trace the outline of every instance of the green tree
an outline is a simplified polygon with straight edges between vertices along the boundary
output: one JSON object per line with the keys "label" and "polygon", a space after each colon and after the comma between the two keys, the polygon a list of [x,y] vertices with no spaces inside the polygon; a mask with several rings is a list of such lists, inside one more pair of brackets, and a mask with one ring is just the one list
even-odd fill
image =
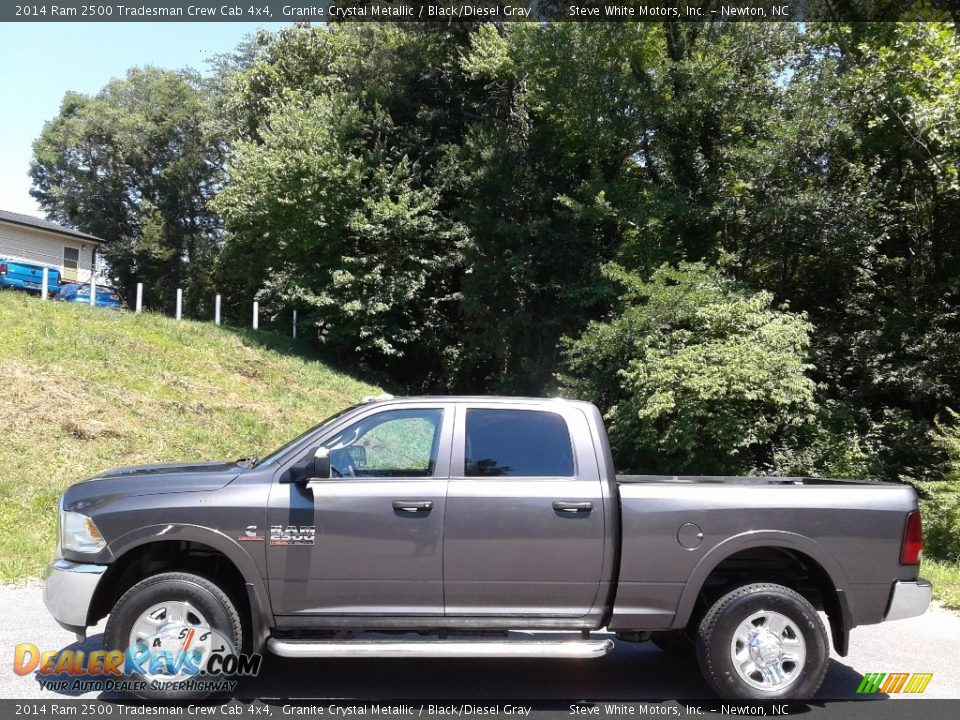
{"label": "green tree", "polygon": [[784,24],[758,25],[590,24],[559,23],[545,27],[517,25],[500,32],[491,25],[476,29],[462,64],[469,78],[482,83],[490,98],[482,112],[484,121],[471,124],[465,143],[455,149],[451,184],[462,201],[453,211],[471,231],[463,293],[465,349],[459,371],[470,387],[535,393],[549,386],[559,358],[556,348],[560,336],[579,332],[609,307],[613,290],[599,268],[612,258],[644,275],[665,261],[722,259],[719,243],[725,228],[725,198],[730,174],[760,128],[774,122],[783,93],[780,77],[797,44],[797,28]]}
{"label": "green tree", "polygon": [[946,458],[945,462],[937,468],[932,480],[915,483],[920,497],[920,505],[923,516],[925,549],[934,556],[956,562],[960,561],[960,482],[960,415],[948,408],[940,421],[936,423],[932,436],[934,445],[943,452]]}
{"label": "green tree", "polygon": [[623,286],[620,309],[607,321],[591,323],[581,337],[565,341],[563,387],[570,394],[607,408],[608,429],[621,467],[635,471],[662,473],[740,473],[773,466],[775,449],[795,442],[805,428],[818,423],[818,406],[807,357],[812,329],[803,316],[771,307],[771,294],[743,292],[716,270],[701,264],[682,263],[679,267],[662,266],[647,281],[614,265],[604,271]]}
{"label": "green tree", "polygon": [[953,27],[932,23],[808,26],[782,80],[783,98],[750,144],[731,158],[718,256],[738,279],[772,292],[776,300],[805,311],[816,327],[812,342],[817,381],[826,385],[829,396],[849,409],[862,439],[876,449],[871,474],[891,480],[930,477],[940,456],[929,435],[932,419],[958,396],[960,332],[956,311],[960,281],[960,198],[957,184],[960,45]]}
{"label": "green tree", "polygon": [[209,274],[220,234],[220,223],[206,205],[221,181],[222,141],[208,122],[212,101],[200,78],[187,71],[176,72],[147,67],[131,69],[125,78],[112,81],[93,97],[67,92],[57,117],[46,123],[33,149],[31,192],[49,217],[106,239],[103,254],[121,291],[129,298],[137,281],[146,282],[148,306],[169,309],[175,287],[184,287],[187,307],[195,307],[208,293]]}
{"label": "green tree", "polygon": [[[933,478],[948,450],[931,435],[933,422],[960,394],[960,190],[960,48],[954,26],[932,23],[787,24],[789,23],[605,23],[294,26],[244,44],[203,83],[185,75],[175,82],[218,97],[188,158],[197,175],[169,171],[175,157],[146,107],[120,98],[130,79],[92,99],[71,95],[38,144],[38,183],[56,217],[117,239],[117,267],[156,268],[158,280],[186,272],[185,217],[167,200],[203,176],[201,200],[220,192],[198,235],[217,247],[216,282],[226,293],[227,311],[246,321],[254,295],[270,317],[287,320],[291,305],[330,351],[411,390],[526,393],[550,392],[563,359],[566,386],[594,400],[615,420],[623,461],[634,468],[834,474],[895,480]],[[194,117],[193,93],[158,93],[164,117]],[[704,304],[700,315],[690,301],[667,312],[674,285]],[[134,98],[153,84],[139,79]],[[601,270],[614,260],[624,271]],[[225,151],[230,171],[219,174]]]}
{"label": "green tree", "polygon": [[[231,233],[220,260],[220,274],[233,297],[258,295],[267,313],[280,314],[293,305],[332,353],[370,370],[387,371],[395,382],[411,387],[436,387],[444,381],[445,352],[456,343],[451,319],[456,316],[456,297],[452,283],[464,231],[440,211],[441,194],[431,186],[430,164],[406,152],[405,127],[397,128],[387,108],[350,92],[325,89],[317,92],[293,91],[269,102],[270,114],[258,121],[255,137],[238,141],[231,156],[230,179],[214,203]],[[314,32],[301,28],[294,37]]]}
{"label": "green tree", "polygon": [[448,186],[458,201],[450,211],[471,231],[465,254],[469,273],[462,281],[463,348],[453,374],[458,388],[534,394],[549,384],[558,362],[557,344],[562,335],[581,329],[610,299],[609,285],[599,272],[600,265],[614,256],[623,234],[631,228],[642,185],[635,173],[635,144],[644,127],[637,105],[644,100],[631,75],[627,53],[642,52],[648,34],[610,25],[597,31],[569,23],[541,28],[512,25],[501,34],[492,24],[479,27],[472,35],[469,50],[463,53],[461,65],[468,78],[482,87],[487,100],[475,109],[464,142],[449,151]]}

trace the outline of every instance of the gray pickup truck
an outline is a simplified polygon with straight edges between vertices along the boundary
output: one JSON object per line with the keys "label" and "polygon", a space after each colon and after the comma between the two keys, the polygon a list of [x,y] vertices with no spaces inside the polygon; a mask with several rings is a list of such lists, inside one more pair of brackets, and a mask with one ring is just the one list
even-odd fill
{"label": "gray pickup truck", "polygon": [[613,649],[612,634],[624,642],[652,640],[668,652],[695,654],[709,684],[722,697],[748,699],[802,699],[816,694],[828,665],[830,641],[818,611],[826,613],[835,652],[846,655],[851,628],[922,614],[931,600],[931,585],[920,578],[921,528],[915,492],[907,485],[781,477],[616,476],[600,412],[590,404],[564,400],[497,397],[428,397],[399,399],[376,397],[338,413],[261,460],[120,468],[71,486],[61,499],[59,548],[45,580],[44,602],[58,623],[80,635],[108,614],[104,646],[124,650],[170,624],[217,633],[237,648],[289,657],[599,657]]}

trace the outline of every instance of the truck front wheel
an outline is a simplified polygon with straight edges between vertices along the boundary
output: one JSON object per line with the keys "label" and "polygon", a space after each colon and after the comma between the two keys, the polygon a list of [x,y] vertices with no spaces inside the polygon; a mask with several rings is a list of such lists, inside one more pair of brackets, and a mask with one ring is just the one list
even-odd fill
{"label": "truck front wheel", "polygon": [[106,650],[119,650],[125,653],[124,673],[128,682],[127,691],[142,698],[153,699],[198,698],[210,694],[209,687],[223,676],[206,672],[212,655],[218,655],[217,662],[242,649],[242,624],[234,603],[222,589],[206,578],[191,573],[169,572],[150,577],[129,588],[113,607],[105,629],[104,646]]}
{"label": "truck front wheel", "polygon": [[735,589],[718,600],[705,615],[699,626],[696,641],[697,658],[705,678],[717,694],[724,698],[757,700],[808,699],[816,693],[823,681],[829,661],[829,645],[825,629],[815,609],[805,598],[787,587],[770,583],[757,583]]}

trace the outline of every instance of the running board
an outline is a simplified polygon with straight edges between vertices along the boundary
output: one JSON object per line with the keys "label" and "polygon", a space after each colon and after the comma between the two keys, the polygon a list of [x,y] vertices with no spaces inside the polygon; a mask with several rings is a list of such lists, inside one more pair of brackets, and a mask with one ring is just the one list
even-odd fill
{"label": "running board", "polygon": [[323,641],[307,640],[285,640],[270,638],[267,645],[271,652],[282,657],[311,658],[362,658],[367,657],[388,658],[433,657],[456,658],[573,658],[588,659],[604,656],[613,649],[615,643],[611,639],[595,640],[481,640],[472,641],[456,640],[428,640],[424,641],[378,640]]}

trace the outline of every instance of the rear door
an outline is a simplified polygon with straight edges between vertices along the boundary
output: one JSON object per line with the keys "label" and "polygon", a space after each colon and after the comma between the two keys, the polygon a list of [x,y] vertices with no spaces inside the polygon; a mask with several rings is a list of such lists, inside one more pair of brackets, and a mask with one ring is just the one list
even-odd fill
{"label": "rear door", "polygon": [[451,616],[479,616],[580,617],[588,614],[597,601],[606,550],[603,493],[587,419],[580,409],[570,404],[476,403],[459,404],[447,496],[443,556],[446,615]]}

